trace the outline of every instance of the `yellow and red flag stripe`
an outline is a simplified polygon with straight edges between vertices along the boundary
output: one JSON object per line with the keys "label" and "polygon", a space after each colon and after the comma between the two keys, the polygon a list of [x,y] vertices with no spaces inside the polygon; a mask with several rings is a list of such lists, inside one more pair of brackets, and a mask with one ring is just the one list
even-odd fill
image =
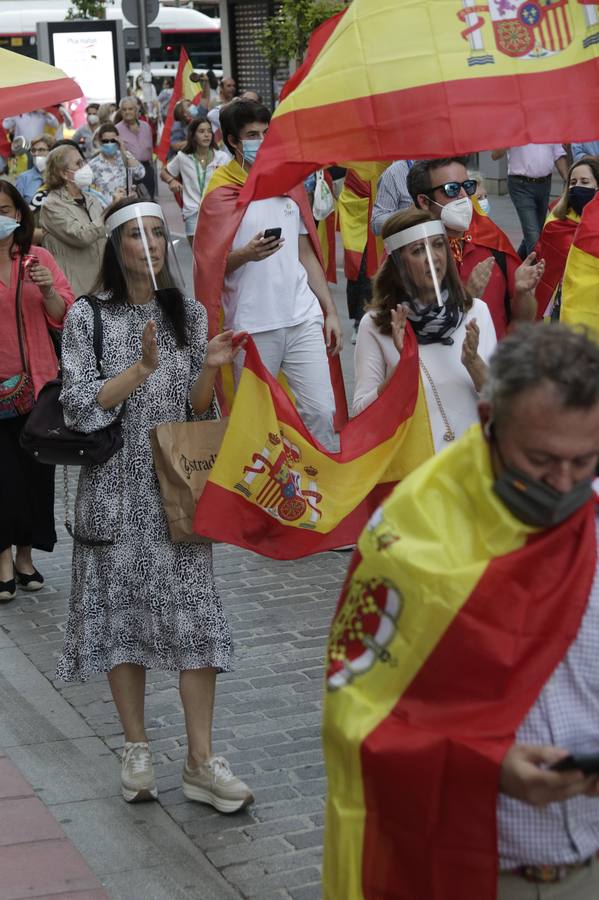
{"label": "yellow and red flag stripe", "polygon": [[[193,247],[195,296],[204,304],[208,315],[209,337],[213,336],[221,330],[223,318],[221,300],[228,254],[248,204],[239,202],[242,189],[247,179],[247,173],[234,159],[226,165],[217,168],[210,180],[201,204]],[[319,238],[304,186],[301,184],[285,193],[298,205],[316,255],[324,269],[324,265]],[[339,429],[347,422],[348,412],[342,373],[339,357],[329,357],[329,367],[336,406],[335,425]],[[229,410],[232,402],[232,379],[229,373],[224,373],[217,383],[219,401],[224,410]]]}
{"label": "yellow and red flag stripe", "polygon": [[373,204],[375,199],[378,179],[387,164],[370,163],[366,165],[355,164],[356,168],[349,164],[338,203],[340,231],[344,249],[344,266],[346,278],[353,280],[358,280],[363,255],[366,251],[366,276],[373,277],[376,273],[384,251],[382,239],[374,235],[370,228],[370,222]]}
{"label": "yellow and red flag stripe", "polygon": [[595,504],[593,500],[558,527],[541,532],[517,521],[493,492],[489,449],[478,424],[456,443],[411,474],[373,516],[360,538],[330,631],[323,726],[328,785],[325,838],[324,900],[425,900],[496,900],[498,873],[496,807],[501,762],[527,712],[577,634],[591,588],[596,563]]}
{"label": "yellow and red flag stripe", "polygon": [[571,0],[548,0],[542,3],[493,0],[475,5],[466,0],[354,0],[342,14],[317,33],[318,46],[276,110],[244,195],[260,198],[278,194],[308,175],[310,171],[344,159],[383,160],[457,155],[485,149],[523,144],[591,139],[592,123],[599,119],[599,66],[597,43],[599,32],[594,5]]}
{"label": "yellow and red flag stripe", "polygon": [[547,218],[539,240],[535,248],[538,258],[545,260],[545,269],[536,291],[537,309],[537,318],[542,319],[557,288],[563,277],[570,248],[581,218],[570,208],[565,219],[557,219],[552,211]]}
{"label": "yellow and red flag stripe", "polygon": [[328,171],[324,169],[323,176],[325,181],[333,197],[334,205],[333,211],[324,219],[317,222],[317,230],[325,274],[328,282],[337,284],[336,258],[336,227],[338,216],[338,203],[334,198],[332,177]]}
{"label": "yellow and red flag stripe", "polygon": [[599,192],[585,207],[569,251],[563,279],[560,320],[569,325],[583,325],[590,329],[595,340],[599,342],[599,306],[597,299],[599,280]]}
{"label": "yellow and red flag stripe", "polygon": [[179,61],[172,93],[159,145],[156,150],[156,154],[163,164],[166,162],[170,147],[172,130],[174,119],[174,107],[179,100],[186,99],[193,103],[201,98],[201,93],[196,82],[190,81],[190,77],[193,72],[193,67],[185,49],[181,47]]}
{"label": "yellow and red flag stripe", "polygon": [[53,66],[8,50],[0,49],[0,108],[3,118],[46,107],[82,96],[82,90],[74,80],[67,77],[63,71]]}
{"label": "yellow and red flag stripe", "polygon": [[249,342],[243,371],[225,436],[214,468],[198,504],[194,525],[196,532],[210,538],[231,543],[274,558],[292,559],[354,542],[372,510],[392,486],[434,453],[426,403],[419,377],[418,352],[415,336],[409,328],[401,358],[393,377],[380,397],[340,431],[340,452],[328,453],[308,432],[288,395],[264,367],[253,342]]}

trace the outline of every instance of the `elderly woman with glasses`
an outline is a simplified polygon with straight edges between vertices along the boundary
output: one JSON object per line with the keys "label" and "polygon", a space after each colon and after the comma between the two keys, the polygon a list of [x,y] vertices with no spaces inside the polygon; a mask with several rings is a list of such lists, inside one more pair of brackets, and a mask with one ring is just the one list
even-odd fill
{"label": "elderly woman with glasses", "polygon": [[144,166],[136,160],[130,152],[122,149],[122,140],[115,125],[109,124],[103,124],[97,131],[94,137],[94,145],[98,150],[97,154],[90,159],[90,166],[94,174],[94,188],[102,195],[103,203],[107,206],[130,193],[134,187],[134,183],[142,181],[145,176]]}

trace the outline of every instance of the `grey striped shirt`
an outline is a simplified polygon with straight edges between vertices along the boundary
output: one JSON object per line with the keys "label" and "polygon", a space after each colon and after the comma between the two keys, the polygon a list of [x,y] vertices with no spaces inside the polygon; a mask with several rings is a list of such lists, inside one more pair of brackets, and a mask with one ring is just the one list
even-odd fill
{"label": "grey striped shirt", "polygon": [[400,159],[387,168],[380,177],[377,186],[377,193],[375,202],[373,206],[370,225],[374,234],[379,235],[386,220],[397,211],[413,206],[407,187],[407,177],[410,167],[408,161]]}

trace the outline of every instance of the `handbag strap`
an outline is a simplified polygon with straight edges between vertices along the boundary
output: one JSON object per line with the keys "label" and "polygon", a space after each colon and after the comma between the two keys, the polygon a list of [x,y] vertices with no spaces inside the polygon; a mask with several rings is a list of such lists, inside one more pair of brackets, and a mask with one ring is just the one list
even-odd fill
{"label": "handbag strap", "polygon": [[15,304],[17,331],[20,353],[24,372],[30,375],[24,337],[24,327],[22,317],[21,303],[23,258],[20,253],[19,258],[17,274],[17,283],[16,287]]}
{"label": "handbag strap", "polygon": [[88,302],[92,309],[93,315],[93,347],[96,358],[98,370],[102,378],[103,356],[103,326],[100,308],[97,298],[93,295],[83,295],[77,300],[84,300]]}

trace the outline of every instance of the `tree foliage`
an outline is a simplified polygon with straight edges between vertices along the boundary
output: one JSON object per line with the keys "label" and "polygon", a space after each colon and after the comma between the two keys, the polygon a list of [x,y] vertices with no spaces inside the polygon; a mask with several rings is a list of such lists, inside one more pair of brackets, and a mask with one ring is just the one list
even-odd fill
{"label": "tree foliage", "polygon": [[324,21],[344,8],[346,4],[335,0],[282,0],[280,10],[257,32],[256,41],[263,55],[273,69],[292,60],[300,64],[309,39],[313,30]]}
{"label": "tree foliage", "polygon": [[69,20],[82,19],[106,19],[106,6],[107,0],[73,0],[72,4],[69,8],[67,13],[65,19]]}

